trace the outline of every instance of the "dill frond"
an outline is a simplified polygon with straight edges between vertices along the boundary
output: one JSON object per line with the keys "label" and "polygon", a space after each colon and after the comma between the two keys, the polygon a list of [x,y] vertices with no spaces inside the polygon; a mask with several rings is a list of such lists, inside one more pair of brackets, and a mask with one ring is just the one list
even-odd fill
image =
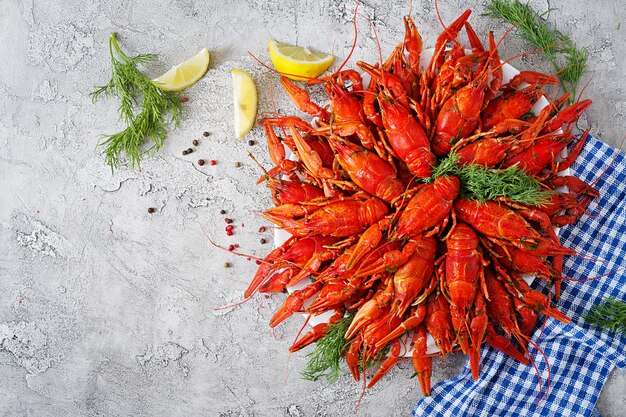
{"label": "dill frond", "polygon": [[452,152],[444,158],[440,160],[438,165],[434,166],[432,172],[431,176],[428,180],[428,183],[438,177],[450,174],[455,175],[459,168],[458,168],[457,164],[459,157],[456,153]]}
{"label": "dill frond", "polygon": [[600,305],[596,305],[586,314],[585,319],[588,323],[604,328],[621,335],[626,335],[626,302],[620,301],[613,298],[607,298],[604,304]]}
{"label": "dill frond", "polygon": [[461,183],[461,194],[466,198],[482,202],[499,198],[506,198],[514,202],[527,205],[541,206],[549,202],[550,191],[544,190],[536,179],[530,176],[516,166],[512,166],[503,170],[491,168],[476,164],[457,165],[458,155],[451,153],[440,161],[438,165],[433,168],[432,176],[425,181],[430,182],[441,175],[455,175]]}
{"label": "dill frond", "polygon": [[[155,54],[141,54],[130,58],[120,49],[115,33],[111,33],[109,43],[112,71],[112,77],[108,84],[96,87],[90,96],[94,102],[103,97],[117,96],[120,101],[118,110],[121,120],[127,124],[126,128],[120,132],[110,135],[104,135],[105,140],[98,144],[104,149],[107,164],[111,167],[112,172],[119,166],[121,153],[126,154],[132,167],[139,166],[141,157],[145,154],[159,149],[163,146],[166,135],[166,127],[170,125],[179,126],[182,109],[182,105],[179,94],[162,90],[156,87],[151,80],[139,70],[138,66],[146,63],[156,58]],[[151,146],[145,147],[145,142],[152,142]]]}
{"label": "dill frond", "polygon": [[475,164],[471,164],[463,166],[457,175],[462,185],[462,194],[467,198],[484,202],[488,200],[495,200],[501,197],[507,198],[514,202],[527,205],[541,206],[548,203],[549,191],[543,190],[539,182],[534,178],[528,175],[516,166],[512,166],[503,170],[493,169]]}
{"label": "dill frond", "polygon": [[503,20],[516,26],[521,38],[541,50],[551,63],[555,69],[561,85],[563,89],[571,94],[570,102],[576,100],[579,81],[587,69],[587,48],[578,49],[571,38],[559,31],[550,27],[542,17],[555,9],[550,9],[542,14],[537,13],[528,3],[523,3],[518,0],[492,0],[486,7],[488,11],[485,15]]}
{"label": "dill frond", "polygon": [[354,317],[355,313],[350,313],[344,317],[335,324],[330,325],[327,333],[320,339],[316,343],[313,351],[307,354],[308,363],[306,367],[301,373],[302,377],[307,380],[315,381],[324,376],[330,384],[337,381],[341,371],[340,362],[345,356],[348,341],[343,337],[349,327]]}

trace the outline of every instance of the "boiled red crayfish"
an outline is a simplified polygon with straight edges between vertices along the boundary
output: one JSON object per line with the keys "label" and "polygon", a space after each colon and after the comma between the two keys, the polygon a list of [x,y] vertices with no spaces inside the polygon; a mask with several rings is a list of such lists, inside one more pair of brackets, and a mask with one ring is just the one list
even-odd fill
{"label": "boiled red crayfish", "polygon": [[[431,62],[420,67],[423,41],[411,17],[404,18],[405,37],[384,62],[356,64],[371,77],[368,86],[355,69],[343,69],[345,61],[337,72],[299,85],[283,77],[281,83],[299,110],[317,118],[315,125],[299,117],[275,114],[260,121],[266,133],[273,167],[265,170],[262,179],[271,191],[276,207],[265,210],[261,215],[293,236],[266,257],[244,295],[248,298],[257,291],[285,291],[288,285],[307,284],[289,294],[270,320],[272,328],[299,311],[311,317],[332,311],[330,322],[318,324],[294,342],[291,351],[303,349],[343,323],[346,330],[338,349],[344,356],[354,378],[359,380],[372,364],[381,363],[367,386],[371,387],[396,365],[406,345],[413,348],[412,360],[423,394],[429,396],[433,355],[444,357],[457,349],[469,356],[472,376],[479,379],[481,347],[486,343],[527,366],[533,359],[526,349],[539,313],[567,323],[570,319],[551,304],[551,297],[529,287],[521,276],[528,273],[554,284],[559,295],[563,257],[575,253],[561,244],[554,228],[572,223],[585,214],[597,191],[580,180],[557,174],[570,166],[582,148],[588,133],[574,137],[571,126],[592,102],[585,100],[566,106],[569,95],[560,96],[535,115],[530,109],[547,93],[543,87],[556,84],[555,77],[527,70],[509,80],[503,80],[503,68],[494,34],[489,32],[487,49],[468,21],[471,11],[467,10],[438,36]],[[543,206],[517,203],[505,196],[481,202],[466,195],[466,185],[455,174],[433,174],[439,162],[453,151],[459,168],[471,164],[500,169],[514,166],[535,178],[547,194]],[[320,85],[329,103],[315,103],[307,91]],[[457,38],[465,28],[472,48],[468,50]],[[438,353],[428,353],[427,332],[433,336]],[[571,144],[572,150],[564,160],[556,156]],[[288,149],[297,157],[295,161],[286,157]]]}

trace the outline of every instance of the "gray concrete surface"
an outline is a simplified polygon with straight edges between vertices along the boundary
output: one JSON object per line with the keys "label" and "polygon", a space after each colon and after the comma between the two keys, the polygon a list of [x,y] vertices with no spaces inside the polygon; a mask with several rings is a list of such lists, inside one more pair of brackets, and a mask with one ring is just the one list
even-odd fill
{"label": "gray concrete surface", "polygon": [[[218,311],[214,308],[238,301],[255,269],[255,264],[210,247],[202,229],[222,243],[239,243],[245,252],[264,256],[271,246],[259,244],[261,220],[254,214],[271,204],[267,190],[254,185],[259,171],[245,155],[248,148],[266,165],[269,160],[261,131],[256,128],[249,137],[261,143],[253,147],[232,138],[230,69],[243,68],[253,73],[259,90],[261,111],[272,110],[270,84],[278,108],[288,113],[295,110],[278,87],[277,78],[251,60],[247,50],[266,60],[268,38],[329,50],[334,45],[338,58],[345,57],[354,35],[350,20],[354,2],[327,1],[137,1],[2,0],[0,7],[0,361],[0,416],[336,416],[353,414],[362,387],[344,374],[336,385],[300,380],[298,373],[305,364],[304,354],[288,355],[288,347],[302,322],[295,318],[272,333],[266,323],[282,297],[259,297],[242,306]],[[122,47],[130,52],[160,52],[162,58],[147,70],[155,76],[206,46],[213,55],[207,75],[187,92],[183,126],[169,135],[166,148],[144,162],[141,171],[123,167],[112,176],[96,146],[100,134],[119,130],[114,99],[92,104],[88,95],[93,85],[105,83],[110,74],[106,41],[111,31],[118,32]],[[626,131],[626,10],[621,0],[594,2],[575,0],[555,2],[552,18],[581,45],[588,46],[593,77],[585,93],[595,104],[580,123],[606,142],[619,145]],[[364,395],[359,416],[407,415],[421,394],[406,363]],[[401,17],[408,12],[408,2],[365,1],[361,10],[374,21],[386,54],[402,37]],[[623,416],[626,405],[626,372],[614,372],[597,405],[605,417]],[[414,1],[413,14],[428,46],[432,46],[440,28],[432,1]],[[359,38],[352,62],[358,59],[375,60],[378,54],[368,24],[359,18]],[[504,26],[480,15],[483,2],[471,1],[466,4],[477,12],[471,20],[480,34],[491,28],[502,36]],[[456,355],[435,366],[435,381],[456,375],[464,359]],[[517,67],[550,71],[544,60],[530,55],[515,62]],[[504,57],[529,48],[512,35],[501,46]],[[461,12],[455,2],[440,1],[441,16],[448,23]],[[226,238],[220,209],[226,209],[237,225],[233,238]],[[180,154],[195,139],[202,141],[196,152],[186,158]],[[197,158],[217,159],[218,165],[198,167]],[[237,160],[244,164],[239,170],[232,166]],[[533,1],[541,9],[548,3]],[[234,266],[224,269],[225,260]]]}

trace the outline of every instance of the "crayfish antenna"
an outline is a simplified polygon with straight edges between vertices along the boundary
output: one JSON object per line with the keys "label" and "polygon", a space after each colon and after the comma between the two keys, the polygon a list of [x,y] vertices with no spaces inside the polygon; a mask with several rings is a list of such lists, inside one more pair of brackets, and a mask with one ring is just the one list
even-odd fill
{"label": "crayfish antenna", "polygon": [[592,281],[603,278],[608,276],[613,275],[626,269],[626,265],[625,267],[622,267],[610,272],[592,277],[581,279],[577,279],[566,277],[560,277],[563,279],[568,281],[579,282],[585,282]]}
{"label": "crayfish antenna", "polygon": [[359,16],[360,16],[366,20],[370,25],[373,31],[379,54],[379,60],[381,69],[383,65],[382,50],[379,40],[378,33],[371,19],[366,14],[360,13],[359,12]]}
{"label": "crayfish antenna", "polygon": [[363,386],[361,392],[361,393],[357,402],[355,410],[355,415],[359,413],[358,412],[361,402],[364,397],[366,388],[367,388],[367,369],[363,369]]}
{"label": "crayfish antenna", "polygon": [[[550,382],[550,366],[548,362],[547,358],[544,352],[539,348],[537,344],[528,337],[522,334],[518,333],[514,333],[513,335],[520,345],[526,357],[529,361],[535,371],[537,378],[539,390],[539,393],[537,397],[537,402],[535,405],[536,408],[542,400],[543,386],[541,378],[541,374],[537,365],[535,361],[529,351],[527,347],[528,344],[532,344],[543,356],[545,358],[548,370],[548,389]],[[545,325],[545,319],[544,322]]]}
{"label": "crayfish antenna", "polygon": [[617,158],[621,153],[621,150],[626,140],[626,134],[622,139],[622,141],[619,147],[617,148],[618,150],[614,155],[609,164],[598,176],[594,181],[589,184],[592,187],[600,180],[613,165],[615,162]]}
{"label": "crayfish antenna", "polygon": [[[293,352],[290,348],[288,355],[285,368],[285,383],[289,382],[288,381],[289,371],[289,363],[292,355],[294,351]],[[310,318],[311,318],[311,314],[309,314],[295,337],[293,345],[295,345],[300,335],[309,322]],[[272,331],[274,331],[274,328],[272,328]]]}
{"label": "crayfish antenna", "polygon": [[[546,355],[544,351],[534,342],[528,337],[528,342],[532,345],[538,350],[545,360],[548,374],[546,384],[546,391],[542,394],[542,387],[540,381],[539,395],[536,403],[535,404],[535,408],[539,407],[542,401],[546,399],[549,393],[551,378],[551,369],[550,364]],[[531,362],[537,373],[538,380],[540,380],[539,371],[534,361],[531,358]]]}
{"label": "crayfish antenna", "polygon": [[[584,92],[591,82],[595,76],[595,71],[596,70],[592,71],[592,75],[590,76],[588,81],[585,84],[583,88],[580,92],[576,100],[578,102],[579,102]],[[572,65],[574,65],[573,63]]]}
{"label": "crayfish antenna", "polygon": [[253,296],[249,296],[243,300],[235,303],[220,307],[216,308],[214,308],[214,311],[219,311],[231,308],[236,307],[245,303],[251,300]]}
{"label": "crayfish antenna", "polygon": [[444,23],[441,16],[438,6],[438,0],[436,0],[434,1],[435,5],[435,8],[437,17],[441,25],[446,32],[448,29]]}
{"label": "crayfish antenna", "polygon": [[360,5],[360,0],[357,1],[357,6],[355,7],[353,20],[354,32],[354,38],[352,46],[350,51],[347,57],[346,58],[335,72],[335,73],[339,73],[351,57],[356,47],[358,36],[357,21],[357,17],[358,9]]}

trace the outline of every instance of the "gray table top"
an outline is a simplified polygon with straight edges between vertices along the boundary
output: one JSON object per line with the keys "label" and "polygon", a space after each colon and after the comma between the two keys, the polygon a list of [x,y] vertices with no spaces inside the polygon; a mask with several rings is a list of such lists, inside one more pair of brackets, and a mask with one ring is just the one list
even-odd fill
{"label": "gray table top", "polygon": [[[96,2],[7,0],[0,9],[0,143],[4,144],[0,164],[0,269],[0,415],[56,416],[75,415],[339,416],[352,414],[362,387],[345,372],[334,386],[298,378],[306,360],[304,352],[288,356],[288,347],[303,321],[294,318],[271,332],[266,323],[283,297],[258,297],[239,307],[217,311],[213,309],[239,300],[257,265],[210,247],[203,231],[223,243],[239,243],[243,252],[264,256],[271,246],[271,234],[257,232],[264,223],[255,213],[272,204],[268,191],[254,183],[260,172],[247,156],[248,149],[269,166],[263,133],[258,127],[247,137],[259,143],[253,146],[233,138],[230,69],[242,68],[252,72],[259,90],[260,112],[278,108],[292,114],[295,110],[273,75],[257,64],[246,54],[247,50],[268,61],[268,38],[330,50],[343,60],[353,40],[352,13],[354,2],[292,0],[284,2],[253,0],[231,2],[180,0],[169,2],[108,0]],[[107,41],[110,32],[116,32],[128,52],[159,52],[161,58],[147,70],[155,76],[206,46],[213,54],[208,74],[187,92],[183,126],[169,134],[165,148],[143,162],[141,171],[123,167],[112,175],[96,147],[100,134],[120,130],[114,99],[92,104],[88,92],[110,76]],[[620,145],[626,127],[626,10],[620,0],[590,3],[574,0],[549,3],[557,8],[549,18],[589,51],[591,81],[584,94],[595,102],[578,124],[609,144]],[[395,369],[362,399],[359,416],[407,415],[421,394],[408,362]],[[408,3],[367,0],[361,9],[375,24],[385,53],[403,37],[402,16],[408,12]],[[604,417],[622,416],[626,407],[626,372],[614,371],[597,404]],[[440,31],[433,2],[414,2],[413,15],[428,48]],[[367,21],[359,18],[357,49],[351,61],[378,59],[376,45]],[[476,11],[471,21],[479,34],[491,30],[501,37],[505,26],[482,16],[482,1],[465,2]],[[443,363],[435,363],[434,382],[457,374],[465,358],[454,354]],[[552,72],[548,63],[536,55],[514,61],[516,67]],[[529,48],[513,34],[502,43],[501,56],[507,57]],[[449,23],[460,13],[454,2],[439,2],[442,18]],[[221,208],[236,222],[235,235],[227,239]],[[190,157],[180,154],[195,138],[201,142]],[[198,158],[215,159],[218,165],[197,166]],[[531,1],[537,8],[546,9],[547,2]],[[270,242],[264,246],[259,241],[264,235]]]}

